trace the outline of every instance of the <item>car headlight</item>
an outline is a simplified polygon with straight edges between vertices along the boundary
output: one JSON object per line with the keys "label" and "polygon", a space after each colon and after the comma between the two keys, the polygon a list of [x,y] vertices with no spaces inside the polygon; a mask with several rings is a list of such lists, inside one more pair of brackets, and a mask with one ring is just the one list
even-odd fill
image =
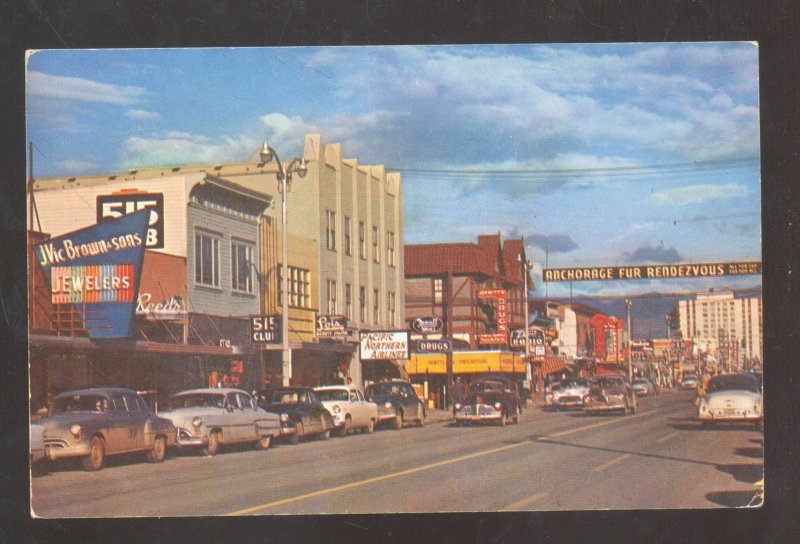
{"label": "car headlight", "polygon": [[286,413],[282,413],[280,416],[280,421],[283,423],[285,423],[289,421],[289,415]]}
{"label": "car headlight", "polygon": [[199,428],[202,424],[202,419],[198,416],[197,416],[193,418],[191,423],[195,428]]}
{"label": "car headlight", "polygon": [[500,402],[496,402],[494,405],[494,407],[495,409],[500,410],[502,406]]}
{"label": "car headlight", "polygon": [[337,414],[341,412],[341,409],[339,405],[335,405],[334,407],[333,405],[332,412],[336,414]]}
{"label": "car headlight", "polygon": [[460,410],[461,406],[461,404],[459,403],[455,403],[455,408],[456,410]]}
{"label": "car headlight", "polygon": [[392,403],[387,401],[384,405],[384,407],[388,409],[392,408]]}
{"label": "car headlight", "polygon": [[81,426],[78,424],[74,424],[69,428],[70,432],[75,438],[79,438],[80,436],[81,430]]}

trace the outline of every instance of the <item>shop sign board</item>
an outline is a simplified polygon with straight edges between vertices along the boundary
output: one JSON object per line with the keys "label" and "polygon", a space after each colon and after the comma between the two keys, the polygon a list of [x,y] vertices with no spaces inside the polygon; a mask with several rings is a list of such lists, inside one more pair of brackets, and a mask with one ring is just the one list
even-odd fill
{"label": "shop sign board", "polygon": [[493,299],[495,302],[495,319],[496,333],[478,335],[478,340],[481,345],[491,345],[498,344],[507,345],[509,332],[508,327],[507,302],[507,291],[499,289],[492,290],[479,290],[476,296],[481,299]]}
{"label": "shop sign board", "polygon": [[250,316],[250,333],[251,343],[258,344],[277,344],[281,343],[281,315],[258,315],[256,316]]}
{"label": "shop sign board", "polygon": [[186,317],[187,311],[184,302],[183,297],[176,295],[170,297],[164,300],[154,301],[153,294],[146,292],[140,292],[137,298],[136,314],[144,316],[153,319],[174,319]]}
{"label": "shop sign board", "polygon": [[[542,346],[546,345],[546,338],[549,338],[545,331],[539,328],[529,328],[528,337],[529,348],[536,346]],[[525,336],[524,329],[516,329],[511,332],[510,341],[510,348],[525,348]]]}
{"label": "shop sign board", "polygon": [[392,360],[409,359],[410,355],[409,335],[407,331],[360,331],[359,354],[361,360]]}
{"label": "shop sign board", "polygon": [[448,338],[443,340],[417,340],[417,351],[420,353],[447,353],[452,351],[452,343]]}
{"label": "shop sign board", "polygon": [[426,317],[417,317],[410,321],[410,327],[414,332],[425,335],[431,334],[438,334],[442,332],[444,324],[442,319],[437,316],[430,316]]}
{"label": "shop sign board", "polygon": [[347,320],[344,316],[338,315],[318,315],[315,324],[315,336],[318,338],[328,338],[345,339],[348,333]]}
{"label": "shop sign board", "polygon": [[33,246],[34,254],[50,285],[52,304],[75,304],[90,338],[121,338],[130,336],[132,319],[135,311],[144,253],[146,233],[150,212],[145,210],[47,240]]}
{"label": "shop sign board", "polygon": [[647,279],[698,278],[758,274],[762,274],[762,263],[757,260],[747,262],[728,262],[634,266],[609,267],[556,268],[543,270],[543,279],[547,282]]}
{"label": "shop sign board", "polygon": [[158,249],[164,247],[164,202],[162,193],[149,193],[136,190],[124,190],[107,195],[98,195],[96,205],[97,222],[100,223],[146,209],[151,211],[148,223],[148,228],[145,240],[147,249]]}

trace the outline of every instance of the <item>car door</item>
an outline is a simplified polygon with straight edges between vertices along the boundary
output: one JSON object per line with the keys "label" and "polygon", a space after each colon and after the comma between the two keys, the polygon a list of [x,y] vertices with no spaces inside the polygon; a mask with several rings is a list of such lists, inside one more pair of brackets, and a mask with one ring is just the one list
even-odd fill
{"label": "car door", "polygon": [[224,408],[223,418],[224,422],[223,435],[224,442],[231,443],[241,441],[245,439],[245,416],[243,408],[240,406],[237,393],[230,392],[226,394],[223,406]]}
{"label": "car door", "polygon": [[310,390],[303,392],[303,399],[308,403],[309,419],[311,423],[311,432],[316,433],[322,432],[325,428],[324,415],[325,409],[321,402],[314,392]]}
{"label": "car door", "polygon": [[362,427],[366,425],[367,419],[365,412],[365,407],[363,401],[359,399],[358,395],[355,389],[348,389],[349,401],[349,410],[351,415],[352,425],[355,427]]}
{"label": "car door", "polygon": [[264,423],[263,418],[259,417],[259,414],[255,408],[255,404],[250,396],[241,391],[238,395],[239,404],[241,408],[242,414],[241,440],[253,441],[257,439],[261,436],[258,431],[259,425],[263,427]]}
{"label": "car door", "polygon": [[134,450],[144,449],[146,445],[146,439],[145,435],[148,425],[148,411],[143,410],[136,393],[125,393],[124,398],[127,406],[129,422],[128,427],[129,449]]}
{"label": "car door", "polygon": [[128,450],[133,448],[134,441],[130,434],[130,417],[124,397],[122,392],[111,394],[108,400],[108,415],[107,419],[108,423],[108,427],[106,431],[105,444],[107,454],[114,453]]}

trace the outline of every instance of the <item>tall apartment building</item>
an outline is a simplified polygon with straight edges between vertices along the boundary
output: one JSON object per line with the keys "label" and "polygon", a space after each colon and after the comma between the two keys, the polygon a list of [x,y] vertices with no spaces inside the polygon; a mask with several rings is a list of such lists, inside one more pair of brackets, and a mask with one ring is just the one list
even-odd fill
{"label": "tall apartment building", "polygon": [[680,330],[684,339],[716,339],[717,359],[735,367],[763,361],[763,331],[762,300],[761,296],[738,297],[731,291],[710,292],[697,294],[695,298],[678,302],[680,325]]}

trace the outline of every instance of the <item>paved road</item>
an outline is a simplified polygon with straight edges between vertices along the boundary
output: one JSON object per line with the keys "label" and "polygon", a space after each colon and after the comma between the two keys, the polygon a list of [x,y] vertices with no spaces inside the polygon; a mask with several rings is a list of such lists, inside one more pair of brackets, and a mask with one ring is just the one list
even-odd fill
{"label": "paved road", "polygon": [[763,434],[748,426],[733,426],[706,430],[692,420],[691,392],[676,392],[642,400],[638,415],[588,417],[576,412],[545,412],[538,408],[527,408],[519,425],[459,428],[443,421],[401,431],[385,430],[322,442],[312,441],[295,446],[278,445],[265,452],[239,448],[210,457],[174,453],[161,465],[142,464],[139,457],[109,459],[109,466],[97,473],[86,473],[70,465],[60,465],[32,478],[32,508],[39,517],[171,516],[480,511],[687,508],[712,508],[747,505],[754,500],[763,471]]}

